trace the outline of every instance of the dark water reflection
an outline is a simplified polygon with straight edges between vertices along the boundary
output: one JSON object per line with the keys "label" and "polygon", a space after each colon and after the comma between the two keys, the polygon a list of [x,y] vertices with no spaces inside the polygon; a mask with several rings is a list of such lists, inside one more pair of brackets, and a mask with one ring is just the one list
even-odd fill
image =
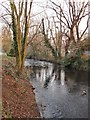
{"label": "dark water reflection", "polygon": [[[28,63],[31,68],[32,66],[33,72],[30,76],[30,80],[33,86],[34,88],[35,86],[35,90],[37,101],[38,104],[43,117],[48,118],[86,118],[88,117],[88,74],[87,72],[70,70],[68,69],[61,69],[61,67],[60,66],[49,63],[43,62],[35,62],[35,64],[30,64],[30,61],[25,62]],[[86,91],[86,95],[82,95],[83,91]]]}

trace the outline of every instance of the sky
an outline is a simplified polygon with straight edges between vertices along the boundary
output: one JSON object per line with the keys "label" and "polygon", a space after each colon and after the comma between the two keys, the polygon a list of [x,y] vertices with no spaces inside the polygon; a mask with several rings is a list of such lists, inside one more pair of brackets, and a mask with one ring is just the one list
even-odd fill
{"label": "sky", "polygon": [[[43,17],[45,15],[43,11],[46,10],[46,15],[47,14],[49,16],[53,15],[53,11],[52,13],[50,9],[47,10],[44,8],[43,9],[43,5],[46,5],[49,0],[33,0],[34,4],[33,2],[32,14],[37,15],[39,13],[41,14],[37,17],[36,15],[37,19],[38,20],[42,18],[40,17]],[[85,27],[86,23],[86,19],[85,18],[82,22],[81,28],[83,29]],[[51,0],[55,2],[61,2],[65,0],[60,1],[62,0]],[[3,13],[3,10],[0,5],[0,16],[2,11]],[[8,0],[0,0],[0,4],[1,3],[3,2]],[[1,30],[2,23],[3,22],[0,22],[0,28]],[[75,1],[81,2],[84,0],[77,0]],[[88,0],[85,0],[86,3]],[[18,0],[16,0],[16,1],[17,1]],[[0,20],[1,21],[1,18]]]}
{"label": "sky", "polygon": [[[47,0],[33,0],[34,3],[33,4],[32,13],[35,15],[42,12],[43,10],[43,8],[39,6],[39,4],[42,5],[42,4],[45,5]],[[0,17],[3,12],[4,11],[2,6],[0,5]],[[4,3],[8,1],[6,0],[0,0],[0,4],[3,2]],[[0,20],[0,29],[2,25],[1,19]],[[17,1],[19,0],[15,0]]]}

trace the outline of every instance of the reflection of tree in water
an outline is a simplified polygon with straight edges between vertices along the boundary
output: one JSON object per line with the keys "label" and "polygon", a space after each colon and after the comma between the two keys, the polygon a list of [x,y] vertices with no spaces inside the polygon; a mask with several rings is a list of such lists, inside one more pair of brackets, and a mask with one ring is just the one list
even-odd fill
{"label": "reflection of tree in water", "polygon": [[[50,66],[47,67],[47,68],[43,68],[40,66],[40,67],[34,66],[32,67],[33,73],[31,74],[32,77],[37,79],[35,79],[41,81],[43,83],[44,82],[44,85],[43,86],[44,86],[44,88],[47,88],[48,84],[50,83],[51,80],[53,82],[53,80],[56,80],[58,84],[60,84],[60,80],[61,80],[61,69],[60,66],[56,65],[56,64],[53,64]],[[54,79],[52,80],[52,79]]]}
{"label": "reflection of tree in water", "polygon": [[70,70],[66,70],[66,78],[67,82],[66,82],[68,89],[70,93],[75,93],[82,90],[83,88],[81,88],[81,82],[84,88],[85,85],[86,83],[87,85],[87,80],[88,80],[86,72],[80,71]]}
{"label": "reflection of tree in water", "polygon": [[61,67],[57,65],[53,64],[51,65],[49,67],[49,64],[47,68],[44,68],[40,66],[40,67],[35,66],[34,68],[33,66],[33,72],[34,70],[33,76],[34,80],[40,81],[44,88],[47,88],[49,84],[52,86],[56,84],[57,85],[63,86],[63,90],[64,88],[66,89],[71,93],[76,93],[82,89],[80,85],[82,84],[83,86],[87,85],[87,82],[88,78],[86,73],[84,72],[82,72],[71,70],[68,69],[68,70],[61,69]]}
{"label": "reflection of tree in water", "polygon": [[55,68],[56,66],[55,71],[55,79],[60,81],[61,77],[61,72],[60,74],[61,70],[60,66],[56,65]]}
{"label": "reflection of tree in water", "polygon": [[44,88],[48,88],[47,87],[49,83],[51,79],[52,81],[52,78],[55,76],[54,80],[60,80],[60,67],[56,66],[58,65],[53,64],[52,69],[51,75],[50,73],[48,77],[46,75],[46,79],[44,84]]}
{"label": "reflection of tree in water", "polygon": [[59,85],[66,85],[68,89],[69,92],[72,93],[77,93],[77,92],[82,90],[80,89],[82,89],[80,85],[82,81],[82,84],[86,84],[88,82],[83,81],[89,79],[87,78],[87,74],[84,72],[83,73],[85,77],[82,77],[82,72],[70,70],[64,71],[66,70],[59,68],[61,67],[57,65],[53,65],[53,68],[51,74],[50,73],[48,77],[47,74],[45,80],[44,84],[44,88],[47,88],[48,85],[54,76],[54,82],[57,81],[55,82]]}
{"label": "reflection of tree in water", "polygon": [[43,86],[45,87],[43,88],[47,88],[47,87],[50,81],[52,76],[49,76],[48,78],[47,76],[45,82]]}
{"label": "reflection of tree in water", "polygon": [[[54,70],[54,66],[54,65],[50,67],[52,67],[51,72],[52,73],[48,73],[47,71],[48,76],[47,74],[45,80],[43,87],[44,85],[44,88],[48,88],[47,87],[50,81],[54,75],[55,69]],[[48,71],[48,70],[49,69],[45,70]]]}

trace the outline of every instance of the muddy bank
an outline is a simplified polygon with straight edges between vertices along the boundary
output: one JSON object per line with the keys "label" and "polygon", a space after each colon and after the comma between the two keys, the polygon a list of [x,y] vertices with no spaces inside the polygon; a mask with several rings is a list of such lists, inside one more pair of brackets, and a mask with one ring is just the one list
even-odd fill
{"label": "muddy bank", "polygon": [[25,77],[23,73],[20,75],[18,75],[18,73],[14,66],[12,65],[13,61],[14,60],[10,59],[4,58],[2,62],[2,108],[3,106],[2,111],[2,118],[36,118],[40,117],[39,109],[38,109],[35,98],[35,93],[34,95],[33,89],[30,83],[26,77]]}

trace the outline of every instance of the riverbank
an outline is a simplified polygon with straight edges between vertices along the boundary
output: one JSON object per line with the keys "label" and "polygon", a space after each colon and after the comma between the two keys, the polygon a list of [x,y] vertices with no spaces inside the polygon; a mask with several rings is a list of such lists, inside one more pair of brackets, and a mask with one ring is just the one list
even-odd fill
{"label": "riverbank", "polygon": [[15,64],[15,59],[10,57],[5,56],[3,57],[2,58],[2,118],[39,118],[40,116],[39,110],[36,103],[35,96],[34,91],[33,93],[33,88],[30,83],[26,76],[26,72],[23,73],[19,75],[16,69],[15,70],[14,62]]}
{"label": "riverbank", "polygon": [[87,55],[83,54],[81,55],[75,56],[71,55],[73,56],[67,56],[64,60],[64,65],[66,68],[73,69],[81,71],[88,71],[86,72],[90,71],[90,55]]}
{"label": "riverbank", "polygon": [[77,60],[73,59],[73,57],[64,58],[60,60],[56,60],[54,59],[50,60],[44,59],[32,58],[28,57],[25,59],[29,60],[33,60],[37,61],[46,62],[52,63],[62,66],[60,67],[64,67],[77,70],[84,71],[90,71],[90,55],[82,55],[80,59],[75,59]]}

